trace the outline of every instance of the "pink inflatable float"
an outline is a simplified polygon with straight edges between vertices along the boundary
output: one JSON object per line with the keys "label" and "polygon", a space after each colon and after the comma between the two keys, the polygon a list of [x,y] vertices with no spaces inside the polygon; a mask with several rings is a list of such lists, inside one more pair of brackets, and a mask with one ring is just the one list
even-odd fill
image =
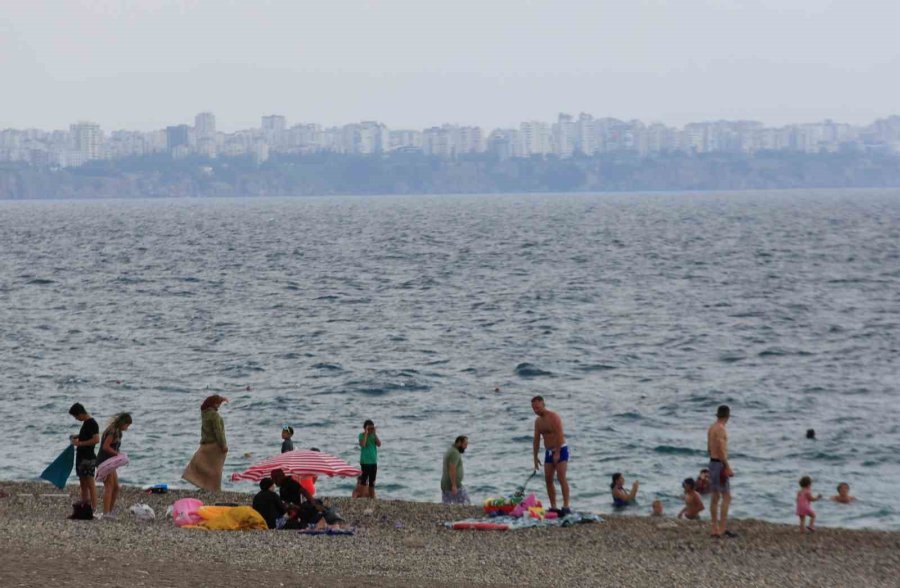
{"label": "pink inflatable float", "polygon": [[173,504],[172,511],[173,520],[176,526],[181,527],[188,525],[195,525],[204,520],[197,512],[203,505],[202,501],[194,498],[184,498],[177,501]]}
{"label": "pink inflatable float", "polygon": [[123,453],[118,454],[105,460],[97,467],[95,478],[97,482],[103,482],[108,475],[119,468],[129,464],[129,460],[127,454]]}

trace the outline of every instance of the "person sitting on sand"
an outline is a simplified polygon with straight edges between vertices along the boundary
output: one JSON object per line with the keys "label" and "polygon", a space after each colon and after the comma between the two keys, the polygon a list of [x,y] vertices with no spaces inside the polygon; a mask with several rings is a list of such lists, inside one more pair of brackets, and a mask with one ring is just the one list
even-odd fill
{"label": "person sitting on sand", "polygon": [[832,501],[843,504],[849,504],[855,501],[857,499],[849,494],[850,490],[849,484],[845,482],[841,482],[837,487],[838,494],[831,497]]}
{"label": "person sitting on sand", "polygon": [[695,490],[701,495],[707,495],[710,491],[709,469],[704,468],[701,469],[697,478],[695,481]]}
{"label": "person sitting on sand", "polygon": [[624,490],[625,479],[623,475],[617,472],[612,475],[612,482],[610,485],[614,508],[622,508],[636,504],[636,496],[640,485],[638,481],[633,482],[630,493]]}
{"label": "person sitting on sand", "polygon": [[286,507],[293,504],[299,507],[299,518],[304,527],[317,523],[324,514],[326,509],[321,501],[317,500],[296,480],[287,476],[282,469],[276,469],[271,472],[271,477],[275,484],[279,486],[279,495]]}
{"label": "person sitting on sand", "polygon": [[254,497],[252,503],[252,508],[258,512],[265,520],[269,529],[275,529],[277,520],[279,517],[283,516],[286,510],[284,505],[278,495],[272,490],[274,483],[271,478],[266,477],[261,480],[259,484],[260,490]]}
{"label": "person sitting on sand", "polygon": [[[822,498],[821,494],[814,496],[812,493],[812,480],[809,476],[805,476],[800,479],[799,484],[801,488],[797,494],[796,505],[796,513],[799,518],[801,532],[811,531],[815,531],[815,524],[816,515],[812,508],[811,503]],[[805,520],[808,515],[810,521],[808,526],[805,525]]]}
{"label": "person sitting on sand", "polygon": [[692,478],[688,478],[683,481],[684,497],[684,508],[678,513],[678,518],[686,518],[690,520],[699,520],[699,514],[705,509],[701,496],[696,490],[696,486],[695,482]]}

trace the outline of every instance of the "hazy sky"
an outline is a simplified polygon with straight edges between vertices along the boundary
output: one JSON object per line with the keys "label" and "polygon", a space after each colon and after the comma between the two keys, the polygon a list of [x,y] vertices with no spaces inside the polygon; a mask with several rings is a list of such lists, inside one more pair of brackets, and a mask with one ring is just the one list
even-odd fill
{"label": "hazy sky", "polygon": [[900,111],[900,0],[873,0],[369,0],[196,0],[174,1],[0,0],[0,127],[64,128],[78,119],[94,120],[106,128],[153,129],[176,123],[192,123],[195,112],[213,111],[223,131],[259,125],[260,114],[285,114],[290,122],[336,124],[377,119],[394,128],[419,128],[445,122],[494,126],[517,125],[520,120],[552,120],[560,111],[681,124],[694,120],[749,118],[772,124],[831,119],[859,124]]}

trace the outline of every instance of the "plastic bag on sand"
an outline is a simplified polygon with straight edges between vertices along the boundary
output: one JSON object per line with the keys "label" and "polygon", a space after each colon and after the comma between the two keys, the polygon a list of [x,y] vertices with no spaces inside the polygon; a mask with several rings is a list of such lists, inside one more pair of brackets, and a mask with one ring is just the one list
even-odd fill
{"label": "plastic bag on sand", "polygon": [[203,502],[194,498],[183,498],[175,502],[172,506],[172,516],[175,525],[179,527],[196,524],[204,519],[198,514],[198,510],[203,506]]}
{"label": "plastic bag on sand", "polygon": [[140,521],[151,521],[155,519],[155,513],[149,505],[143,503],[139,503],[130,507],[130,512]]}

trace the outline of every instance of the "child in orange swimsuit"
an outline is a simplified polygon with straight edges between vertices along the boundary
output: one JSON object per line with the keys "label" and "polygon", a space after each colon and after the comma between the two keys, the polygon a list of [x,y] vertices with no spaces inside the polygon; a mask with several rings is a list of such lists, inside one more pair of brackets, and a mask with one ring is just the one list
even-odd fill
{"label": "child in orange swimsuit", "polygon": [[[811,506],[812,502],[822,499],[822,494],[815,496],[812,493],[812,480],[809,476],[805,476],[800,479],[799,484],[801,488],[797,495],[796,502],[796,513],[799,518],[801,532],[810,532],[815,531],[815,521],[816,515]],[[805,518],[809,516],[809,526],[805,525]]]}

